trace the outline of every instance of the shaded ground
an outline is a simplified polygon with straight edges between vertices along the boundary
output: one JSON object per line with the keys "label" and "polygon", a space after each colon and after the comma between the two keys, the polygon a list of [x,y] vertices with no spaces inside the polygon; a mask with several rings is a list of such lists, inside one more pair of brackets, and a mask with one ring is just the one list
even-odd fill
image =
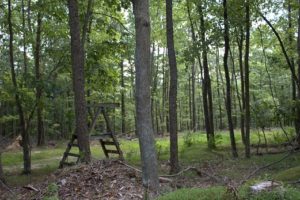
{"label": "shaded ground", "polygon": [[[103,160],[101,161],[96,161],[89,165],[81,165],[57,171],[49,176],[41,183],[31,184],[21,188],[19,187],[12,188],[9,190],[2,188],[0,199],[44,199],[48,197],[56,197],[60,199],[96,199],[111,200],[132,199],[136,200],[143,199],[144,190],[142,185],[140,172],[125,165],[121,162],[117,160]],[[196,173],[191,171],[181,175],[163,179],[160,184],[162,192],[168,192],[181,187],[208,187],[214,184],[213,180],[203,174]]]}
{"label": "shaded ground", "polygon": [[[90,166],[83,165],[63,170],[57,170],[59,159],[65,149],[65,143],[59,147],[39,149],[35,149],[32,154],[33,164],[33,172],[31,176],[20,176],[22,164],[21,152],[7,153],[4,158],[4,163],[8,184],[15,195],[11,194],[8,189],[2,189],[0,198],[1,199],[40,199],[51,196],[51,200],[60,199],[142,199],[143,195],[143,188],[141,188],[141,176],[139,172],[115,161],[96,161]],[[194,134],[190,136],[181,135],[179,139],[179,158],[182,169],[191,167],[197,170],[188,170],[178,176],[166,177],[172,181],[161,183],[161,193],[167,193],[182,188],[210,188],[213,186],[225,185],[225,187],[238,185],[242,180],[246,179],[249,174],[257,169],[275,161],[279,160],[286,155],[286,153],[274,154],[256,155],[256,148],[252,148],[252,155],[251,159],[245,159],[243,155],[243,149],[240,138],[237,140],[240,156],[238,159],[232,159],[229,144],[229,138],[227,134],[220,134],[218,138],[218,148],[215,150],[207,150],[206,139],[205,134]],[[277,178],[284,177],[291,172],[289,170],[282,175],[276,176],[280,172],[300,165],[300,158],[299,153],[295,153],[284,160],[266,169],[260,171],[252,177],[256,180],[274,180],[285,181]],[[122,149],[126,160],[130,165],[140,168],[139,151],[137,140],[120,140]],[[158,138],[156,144],[159,160],[159,168],[160,174],[167,174],[169,170],[169,147],[168,138]],[[92,147],[93,156],[99,159],[103,158],[103,154],[97,142]],[[293,173],[291,181],[300,179],[300,174]],[[277,151],[288,150],[283,147],[272,149]],[[32,184],[33,188],[28,189],[22,188],[27,185]],[[267,135],[272,142],[272,134]],[[265,149],[260,149],[260,153],[265,153]],[[293,172],[299,172],[298,168],[294,168]]]}
{"label": "shaded ground", "polygon": [[12,188],[14,195],[6,191],[4,196],[0,199],[42,199],[46,197],[53,197],[57,196],[61,199],[142,199],[143,189],[141,186],[141,177],[136,171],[121,164],[118,161],[106,160],[94,162],[90,165],[82,165],[67,169],[59,170],[48,177],[43,183],[32,185],[32,188]]}

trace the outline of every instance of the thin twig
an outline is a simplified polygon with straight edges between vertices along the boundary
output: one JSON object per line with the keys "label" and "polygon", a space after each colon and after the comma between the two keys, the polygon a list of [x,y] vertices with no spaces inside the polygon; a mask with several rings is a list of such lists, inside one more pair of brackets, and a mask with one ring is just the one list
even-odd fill
{"label": "thin twig", "polygon": [[0,178],[0,181],[1,185],[13,195],[14,195],[14,192],[3,182]]}

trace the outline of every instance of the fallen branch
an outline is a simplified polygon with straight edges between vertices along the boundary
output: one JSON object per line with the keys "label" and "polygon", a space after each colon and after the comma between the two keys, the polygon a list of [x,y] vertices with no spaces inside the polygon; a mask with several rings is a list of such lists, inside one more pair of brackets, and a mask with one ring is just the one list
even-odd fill
{"label": "fallen branch", "polygon": [[280,159],[271,163],[268,164],[259,168],[258,168],[250,173],[247,177],[240,182],[240,185],[243,185],[246,181],[252,177],[260,171],[270,167],[271,166],[272,166],[281,162],[291,156],[292,154],[298,152],[293,150],[295,149],[292,150],[287,154]]}
{"label": "fallen branch", "polygon": [[[198,169],[194,167],[186,167],[188,168],[184,169],[179,172],[175,174],[167,175],[163,175],[159,176],[159,180],[163,181],[172,182],[172,179],[167,179],[170,177],[175,177],[180,175],[183,174],[183,173],[191,170],[196,171],[196,172],[199,176],[203,176],[201,175],[203,174],[209,177],[217,182],[218,182],[222,181],[216,177],[205,172],[201,171]],[[142,171],[141,170],[137,168],[127,164],[121,161],[118,162],[132,169],[134,169],[134,170],[139,172],[142,173]]]}
{"label": "fallen branch", "polygon": [[0,179],[0,182],[3,188],[4,188],[8,191],[13,195],[15,195],[13,191]]}
{"label": "fallen branch", "polygon": [[[125,165],[125,166],[134,170],[140,173],[142,173],[142,170],[139,169],[130,165],[126,164],[126,163],[119,160],[119,163]],[[160,175],[159,180],[162,182],[171,182],[174,180],[161,176]]]}

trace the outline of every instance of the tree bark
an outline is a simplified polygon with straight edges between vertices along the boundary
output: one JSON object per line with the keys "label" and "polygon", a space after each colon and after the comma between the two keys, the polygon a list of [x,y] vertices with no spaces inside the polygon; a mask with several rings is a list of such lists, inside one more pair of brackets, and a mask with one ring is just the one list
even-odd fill
{"label": "tree bark", "polygon": [[246,29],[245,58],[244,60],[245,64],[245,156],[248,158],[250,158],[250,111],[250,105],[249,78],[249,61],[250,41],[250,1],[248,0],[246,0],[245,4],[246,8]]}
{"label": "tree bark", "polygon": [[135,18],[136,42],[135,60],[136,78],[136,92],[135,96],[136,100],[136,109],[137,121],[136,126],[139,139],[140,148],[142,165],[142,176],[143,186],[147,189],[157,192],[159,186],[157,166],[157,160],[154,141],[153,130],[151,116],[151,104],[150,89],[151,79],[150,68],[151,70],[150,61],[150,27],[149,4],[149,0],[133,0],[133,10]]}
{"label": "tree bark", "polygon": [[235,140],[233,123],[232,119],[231,90],[230,78],[228,66],[228,55],[230,46],[229,43],[229,26],[228,22],[227,5],[227,0],[223,0],[224,16],[224,30],[225,28],[224,35],[225,46],[224,55],[224,67],[226,82],[226,102],[225,100],[226,106],[228,120],[228,124],[230,133],[231,146],[232,152],[233,157],[238,157]]}
{"label": "tree bark", "polygon": [[192,88],[191,86],[191,101],[192,117],[192,128],[193,132],[196,132],[197,128],[196,121],[196,111],[195,94],[195,64],[193,61],[191,72],[192,70],[191,84]]}
{"label": "tree bark", "polygon": [[28,68],[27,65],[27,49],[26,36],[25,21],[25,9],[24,0],[22,0],[21,5],[22,3],[22,27],[23,31],[22,29],[23,35],[23,52],[24,68],[24,77],[26,77]]}
{"label": "tree bark", "polygon": [[206,106],[204,104],[204,109],[207,109],[205,118],[206,118],[205,122],[207,127],[209,127],[208,136],[208,147],[211,148],[215,148],[214,128],[213,115],[213,106],[212,97],[211,82],[208,64],[208,47],[206,41],[206,29],[204,19],[203,8],[201,3],[198,7],[198,9],[200,16],[200,30],[201,28],[200,35],[202,47],[203,64],[204,80],[203,87],[205,99],[207,99],[203,102],[207,101]]}
{"label": "tree bark", "polygon": [[14,63],[13,42],[13,33],[12,20],[11,22],[12,17],[11,4],[11,0],[8,0],[8,16],[9,36],[9,55],[10,61],[11,75],[13,86],[14,86],[15,98],[16,103],[19,117],[19,121],[21,130],[22,141],[23,155],[23,168],[24,166],[23,173],[26,174],[30,174],[31,172],[31,163],[30,152],[29,135],[27,131],[25,118],[23,108],[21,102],[20,95],[19,97],[18,87]]}
{"label": "tree bark", "polygon": [[[298,26],[297,43],[297,48],[298,60],[297,58],[298,66],[298,80],[300,80],[300,7],[298,7]],[[298,121],[298,127],[300,127],[300,109],[299,104],[297,108],[296,118]],[[297,84],[298,88],[297,86],[297,100],[300,101],[300,89],[299,84]],[[297,135],[297,141],[299,147],[300,145],[300,130],[298,130]],[[300,0],[298,0],[298,5],[300,2]]]}
{"label": "tree bark", "polygon": [[169,100],[169,104],[170,136],[170,164],[171,166],[170,173],[176,173],[179,171],[178,154],[178,144],[177,121],[177,70],[176,55],[174,46],[173,27],[173,16],[172,12],[173,6],[172,0],[166,0],[166,17],[167,25],[166,23],[167,29],[167,41],[168,53],[170,72],[170,79]]}
{"label": "tree bark", "polygon": [[125,99],[125,90],[124,73],[124,68],[123,59],[120,63],[121,73],[121,89],[122,87],[121,94],[121,130],[123,134],[126,133],[126,116]]}
{"label": "tree bark", "polygon": [[87,124],[87,114],[86,105],[84,83],[85,85],[84,72],[84,52],[80,37],[80,28],[78,10],[78,5],[77,0],[68,0],[69,16],[70,31],[71,39],[71,60],[72,64],[73,86],[74,95],[75,117],[75,121],[76,125],[75,130],[75,134],[77,135],[79,148],[81,157],[80,160],[83,162],[90,162],[91,158],[90,146],[89,141],[89,136]]}
{"label": "tree bark", "polygon": [[246,144],[245,135],[245,89],[244,74],[243,55],[243,50],[244,34],[243,29],[241,26],[240,34],[239,38],[237,38],[238,47],[239,61],[240,76],[241,90],[241,104],[242,110],[241,108],[240,123],[241,135],[242,141],[244,145]]}
{"label": "tree bark", "polygon": [[221,74],[219,72],[220,66],[219,62],[220,58],[218,57],[220,57],[219,52],[219,48],[217,45],[216,52],[216,66],[215,70],[217,82],[217,90],[218,102],[219,118],[219,126],[218,126],[221,131],[224,128],[223,123],[223,115],[221,101],[222,103],[221,98],[221,93],[220,89],[221,85],[220,82],[220,78]]}
{"label": "tree bark", "polygon": [[[5,184],[5,179],[3,171],[2,160],[2,154],[0,151],[0,181],[4,182]],[[1,135],[0,137],[1,139]]]}
{"label": "tree bark", "polygon": [[36,38],[35,51],[35,68],[36,88],[36,92],[37,112],[37,132],[38,138],[37,145],[42,147],[45,143],[45,138],[43,118],[43,111],[42,92],[42,78],[40,64],[40,50],[41,46],[42,18],[41,13],[42,12],[38,11],[37,26]]}

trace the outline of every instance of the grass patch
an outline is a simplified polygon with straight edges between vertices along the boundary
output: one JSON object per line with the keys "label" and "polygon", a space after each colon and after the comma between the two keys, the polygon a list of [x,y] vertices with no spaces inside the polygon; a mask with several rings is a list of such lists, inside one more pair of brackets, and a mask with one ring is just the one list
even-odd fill
{"label": "grass patch", "polygon": [[[218,169],[222,176],[227,176],[231,178],[241,178],[251,170],[280,159],[284,154],[257,156],[253,155],[250,159],[243,159],[244,148],[242,144],[240,132],[236,129],[236,139],[240,157],[237,159],[232,159],[231,155],[230,140],[228,131],[221,131],[216,133],[216,142],[217,148],[211,151],[207,147],[206,136],[205,132],[195,132],[197,133],[188,132],[180,133],[178,140],[179,156],[180,164],[184,166],[189,165],[201,166],[206,163],[213,165],[222,162],[222,168]],[[33,180],[39,180],[57,169],[60,160],[65,150],[67,141],[63,142],[59,141],[54,149],[46,147],[40,148],[34,148],[32,151],[32,174],[29,180],[27,176],[21,176],[23,165],[22,151],[14,152],[7,152],[2,155],[2,159],[5,173],[9,182],[13,185],[22,185],[28,183]],[[138,139],[129,140],[119,139],[121,149],[127,162],[136,166],[140,166],[140,152]],[[299,166],[300,162],[299,156],[293,155],[284,161],[275,165],[268,169],[267,173],[263,172],[265,176],[271,177],[280,170]],[[156,148],[159,162],[165,162],[169,160],[169,138],[156,138]],[[91,146],[92,156],[96,159],[103,159],[105,158],[99,142],[94,141]],[[266,131],[266,135],[268,139],[268,143],[276,143],[277,139],[284,136],[276,129],[271,131]],[[258,134],[252,129],[251,139],[252,143],[257,143],[258,139]],[[78,153],[75,147],[71,152]],[[166,173],[166,169],[160,172]],[[287,174],[293,174],[289,170]],[[284,173],[281,177],[287,177]],[[297,174],[299,169],[297,168]]]}
{"label": "grass patch", "polygon": [[225,190],[224,187],[210,187],[212,188],[201,189],[191,188],[193,189],[188,188],[176,190],[175,192],[172,192],[164,195],[158,198],[157,200],[221,200],[225,194]]}
{"label": "grass patch", "polygon": [[300,180],[300,166],[296,167],[294,167],[280,172],[274,175],[273,177],[275,180],[282,181],[295,181]]}
{"label": "grass patch", "polygon": [[[170,193],[161,196],[156,200],[229,200],[236,199],[233,193],[229,193],[224,187],[218,186],[217,187],[203,188],[192,188],[180,189]],[[298,189],[289,187],[281,188],[277,188],[271,191],[266,191],[255,194],[251,193],[248,186],[245,186],[237,193],[238,199],[245,200],[300,200],[300,192]]]}

